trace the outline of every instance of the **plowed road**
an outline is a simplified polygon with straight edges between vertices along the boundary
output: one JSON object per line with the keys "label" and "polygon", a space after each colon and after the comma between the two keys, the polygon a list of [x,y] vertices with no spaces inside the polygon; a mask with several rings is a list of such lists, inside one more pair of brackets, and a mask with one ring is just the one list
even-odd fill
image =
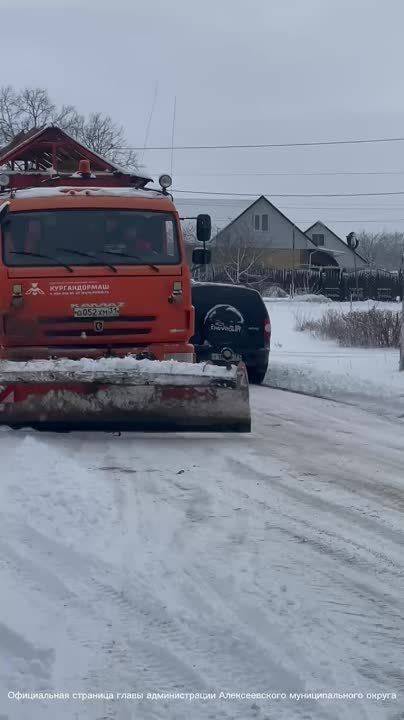
{"label": "plowed road", "polygon": [[[251,436],[54,435],[4,429],[0,433],[1,491],[0,514],[0,720],[87,719],[147,720],[262,719],[366,720],[403,718],[404,702],[404,448],[402,419],[386,418],[341,404],[263,388],[252,388],[254,430]],[[113,699],[17,700],[7,694],[15,692],[114,693]],[[216,700],[147,699],[147,693],[217,693]],[[309,692],[362,693],[352,700],[317,700],[289,695]],[[286,697],[225,699],[219,692],[281,693]],[[116,693],[144,693],[144,700],[117,699]],[[368,697],[373,693],[397,693],[398,699]]]}

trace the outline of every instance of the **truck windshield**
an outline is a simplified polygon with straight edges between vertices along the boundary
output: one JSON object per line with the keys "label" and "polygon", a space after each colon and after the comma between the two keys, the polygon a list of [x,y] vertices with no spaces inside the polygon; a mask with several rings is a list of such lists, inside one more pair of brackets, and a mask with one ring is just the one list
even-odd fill
{"label": "truck windshield", "polygon": [[180,263],[180,255],[175,218],[169,213],[128,210],[89,210],[62,210],[10,213],[2,226],[4,263],[9,266],[53,266],[59,261],[61,265],[80,266],[101,265],[111,263],[115,265],[147,265],[155,267],[159,265],[176,264]]}

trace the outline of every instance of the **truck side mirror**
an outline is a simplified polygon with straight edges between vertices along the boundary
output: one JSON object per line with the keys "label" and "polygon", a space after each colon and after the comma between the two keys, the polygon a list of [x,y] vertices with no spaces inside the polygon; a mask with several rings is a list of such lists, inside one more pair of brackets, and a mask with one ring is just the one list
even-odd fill
{"label": "truck side mirror", "polygon": [[197,217],[196,232],[197,236],[197,240],[200,242],[205,243],[209,241],[211,237],[211,219],[210,215],[206,214],[199,214]]}
{"label": "truck side mirror", "polygon": [[206,249],[200,249],[198,248],[193,250],[192,256],[192,260],[193,264],[198,265],[205,265],[210,264],[211,260],[211,251]]}

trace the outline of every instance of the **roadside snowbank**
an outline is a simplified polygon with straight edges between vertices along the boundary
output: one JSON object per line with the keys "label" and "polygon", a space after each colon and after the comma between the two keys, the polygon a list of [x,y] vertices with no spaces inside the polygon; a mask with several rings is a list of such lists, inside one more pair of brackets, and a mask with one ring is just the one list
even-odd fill
{"label": "roadside snowbank", "polygon": [[306,294],[296,295],[293,297],[288,297],[285,292],[285,295],[270,295],[266,297],[263,297],[264,302],[283,301],[287,300],[288,302],[299,303],[317,303],[321,304],[334,302],[329,298],[321,294]]}
{"label": "roadside snowbank", "polygon": [[[317,339],[307,332],[300,332],[295,329],[297,317],[302,316],[306,318],[317,319],[330,308],[302,303],[295,301],[266,301],[272,324],[272,350],[266,382],[269,386],[335,399],[343,399],[361,404],[361,399],[368,405],[372,403],[387,405],[390,409],[399,411],[404,408],[404,377],[398,370],[398,351],[393,349],[345,348],[332,341]],[[375,306],[385,309],[400,310],[398,303],[377,303],[373,301],[353,302],[353,309],[365,310]],[[332,302],[331,307],[345,312],[350,310],[350,303],[340,303]]]}

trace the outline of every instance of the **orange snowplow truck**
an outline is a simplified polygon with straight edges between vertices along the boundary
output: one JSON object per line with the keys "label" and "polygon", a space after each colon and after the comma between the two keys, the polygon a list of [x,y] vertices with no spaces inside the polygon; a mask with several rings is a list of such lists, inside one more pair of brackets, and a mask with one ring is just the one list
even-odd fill
{"label": "orange snowplow truck", "polygon": [[[95,181],[87,161],[82,161],[72,183],[52,181],[42,186],[6,191],[0,198],[0,422],[15,426],[27,425],[65,429],[86,427],[122,429],[161,430],[196,429],[246,431],[250,426],[247,382],[244,367],[220,368],[195,365],[191,337],[194,331],[190,270],[186,261],[179,215],[167,190],[171,180],[168,175],[160,177],[161,191],[120,186],[104,187]],[[197,219],[197,238],[203,242],[203,249],[194,250],[193,262],[208,263],[210,254],[204,243],[210,239],[210,216],[200,215]]]}

